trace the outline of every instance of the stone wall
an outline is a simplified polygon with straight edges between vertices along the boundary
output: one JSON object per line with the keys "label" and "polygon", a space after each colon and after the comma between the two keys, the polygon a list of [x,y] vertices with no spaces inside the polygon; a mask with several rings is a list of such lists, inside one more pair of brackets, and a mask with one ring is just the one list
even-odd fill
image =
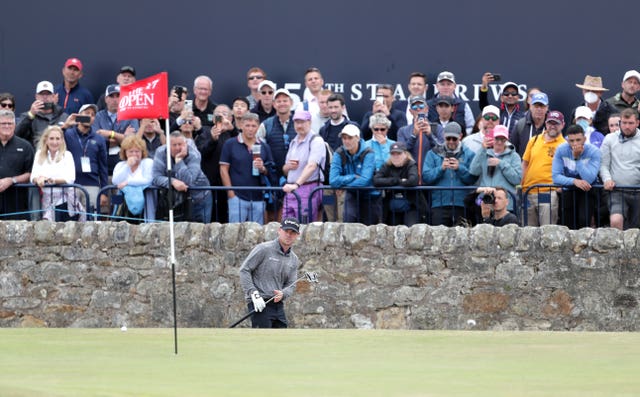
{"label": "stone wall", "polygon": [[[471,229],[417,225],[411,228],[329,223],[307,225],[295,247],[305,270],[318,272],[319,284],[298,283],[296,294],[287,302],[287,311],[293,327],[429,329],[469,329],[475,320],[475,329],[639,331],[640,327],[638,301],[640,297],[639,231],[606,229],[572,231],[560,226],[495,228],[484,224]],[[169,229],[167,224],[88,223],[0,222],[0,327],[118,327],[125,323],[130,327],[173,327]],[[180,223],[175,225],[177,286],[179,327],[226,327],[246,311],[238,281],[238,267],[255,244],[275,237],[278,225],[237,224],[211,225]]]}

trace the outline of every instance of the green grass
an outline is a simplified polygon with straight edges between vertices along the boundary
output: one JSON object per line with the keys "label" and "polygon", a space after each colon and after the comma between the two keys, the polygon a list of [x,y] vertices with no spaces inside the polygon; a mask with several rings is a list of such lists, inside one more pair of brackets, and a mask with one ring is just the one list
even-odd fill
{"label": "green grass", "polygon": [[115,329],[0,329],[0,397],[102,396],[363,396],[640,396],[640,333],[595,333],[432,331],[186,329],[179,329],[179,355],[173,353],[173,331],[169,329],[131,329],[125,333]]}

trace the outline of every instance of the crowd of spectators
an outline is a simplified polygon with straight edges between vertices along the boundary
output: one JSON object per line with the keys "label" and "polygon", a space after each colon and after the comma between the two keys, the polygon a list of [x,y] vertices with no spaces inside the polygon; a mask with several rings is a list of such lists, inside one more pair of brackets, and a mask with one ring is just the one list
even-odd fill
{"label": "crowd of spectators", "polygon": [[[165,220],[172,209],[180,220],[198,222],[267,222],[293,216],[305,222],[326,220],[365,223],[454,225],[484,223],[499,225],[517,223],[535,226],[558,223],[574,228],[603,225],[624,229],[639,226],[640,158],[639,112],[640,72],[631,69],[622,76],[620,91],[610,96],[600,77],[587,75],[576,87],[582,95],[569,116],[549,106],[553,101],[542,87],[530,87],[526,94],[516,82],[500,82],[500,76],[487,72],[481,76],[478,116],[456,92],[456,74],[442,70],[434,83],[434,95],[427,100],[428,82],[424,72],[410,73],[407,87],[411,95],[405,100],[396,100],[392,85],[379,84],[370,108],[358,122],[350,118],[343,95],[325,89],[321,71],[314,67],[304,71],[305,96],[297,105],[293,94],[267,78],[266,72],[257,66],[247,70],[247,94],[237,95],[229,105],[213,101],[213,79],[204,75],[195,77],[191,91],[187,86],[173,85],[168,96],[169,119],[120,120],[117,113],[121,87],[136,82],[136,69],[123,65],[98,100],[80,83],[84,72],[81,60],[70,57],[62,67],[62,82],[58,85],[43,80],[36,85],[34,102],[17,109],[13,94],[0,93],[0,214],[3,219],[85,220],[90,213],[112,213],[113,196],[121,196],[116,214],[134,222]],[[490,103],[489,86],[499,86],[498,103]],[[91,208],[85,208],[82,191],[87,193]],[[166,126],[171,132],[169,145],[164,132]],[[62,185],[80,184],[82,190]]]}

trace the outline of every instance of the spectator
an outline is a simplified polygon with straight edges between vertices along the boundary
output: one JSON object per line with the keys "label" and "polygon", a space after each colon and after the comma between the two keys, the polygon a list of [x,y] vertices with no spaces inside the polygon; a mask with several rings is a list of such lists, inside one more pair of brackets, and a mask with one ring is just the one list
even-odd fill
{"label": "spectator", "polygon": [[542,133],[529,140],[523,157],[522,170],[523,175],[521,184],[524,194],[528,194],[526,198],[527,226],[538,226],[556,223],[558,216],[558,203],[556,191],[551,188],[536,188],[529,190],[533,186],[541,184],[552,184],[552,162],[557,147],[565,141],[561,133],[564,126],[564,115],[558,111],[550,111],[545,122],[546,128]]}
{"label": "spectator", "polygon": [[[326,151],[323,139],[312,132],[311,127],[312,115],[307,111],[298,109],[294,114],[293,121],[297,135],[291,142],[283,168],[283,172],[287,179],[287,183],[283,186],[283,190],[286,194],[284,200],[283,218],[293,217],[308,222],[320,220],[320,206],[322,202],[322,192],[318,191],[310,197],[314,189],[323,184],[323,174],[319,168],[325,164]],[[301,214],[298,210],[298,199],[292,194],[293,190],[300,197]],[[311,208],[308,205],[311,197]]]}
{"label": "spectator", "polygon": [[248,70],[247,75],[247,85],[251,93],[246,97],[249,109],[255,107],[260,98],[259,88],[261,83],[266,79],[267,75],[261,68],[257,67],[253,67]]}
{"label": "spectator", "polygon": [[30,173],[34,160],[34,153],[32,145],[27,141],[14,134],[15,126],[15,114],[11,111],[4,108],[0,110],[0,215],[0,219],[6,220],[11,219],[20,219],[29,220],[29,215],[24,213],[28,207],[28,199],[27,189],[12,186],[19,183],[28,183],[30,178]]}
{"label": "spectator", "polygon": [[186,109],[187,111],[191,110],[196,117],[200,118],[202,126],[212,127],[214,123],[213,116],[213,112],[217,104],[211,101],[210,97],[212,93],[213,85],[212,79],[204,75],[200,75],[194,81],[194,86],[193,90],[195,98],[194,100],[192,109]]}
{"label": "spectator", "polygon": [[145,142],[139,136],[129,136],[122,141],[120,152],[121,161],[117,163],[114,169],[112,182],[122,191],[124,198],[124,209],[120,215],[129,218],[142,218],[146,221],[151,221],[155,219],[156,192],[152,190],[144,190],[153,183],[153,168],[154,162],[151,158],[147,157],[147,147]]}
{"label": "spectator", "polygon": [[[518,120],[524,117],[525,113],[520,107],[519,103],[520,99],[519,88],[517,84],[513,82],[508,82],[504,84],[503,83],[500,94],[500,112],[499,114],[500,120],[499,124],[507,127],[510,133],[512,132]],[[486,109],[484,108],[489,105],[488,95],[489,97],[489,83],[494,80],[493,74],[486,72],[482,77],[482,84],[480,88],[478,104],[481,110]]]}
{"label": "spectator", "polygon": [[607,99],[607,102],[614,106],[621,112],[625,109],[629,108],[634,109],[638,109],[640,102],[637,97],[637,95],[640,90],[640,72],[633,70],[629,70],[624,75],[621,85],[622,91]]}
{"label": "spectator", "polygon": [[[57,126],[50,126],[44,132],[39,143],[31,173],[30,181],[41,189],[42,197],[43,220],[62,222],[70,220],[86,220],[85,209],[76,195],[74,188],[45,187],[45,185],[72,184],[75,180],[75,166],[73,156],[66,148],[63,130]],[[78,216],[78,212],[82,214],[82,219]]]}
{"label": "spectator", "polygon": [[[454,114],[456,109],[454,105],[455,99],[450,96],[441,95],[434,99],[428,101],[429,107],[429,112],[431,112],[430,104],[435,102],[437,116],[436,127],[435,131],[432,132],[434,140],[437,145],[445,145],[444,130],[449,123],[454,122]],[[464,132],[462,136],[466,135]]]}
{"label": "spectator", "polygon": [[407,125],[407,121],[404,112],[393,108],[394,94],[393,86],[388,84],[382,84],[377,87],[376,98],[373,103],[372,110],[365,113],[361,126],[362,136],[366,140],[371,139],[372,135],[373,135],[369,125],[370,116],[375,113],[383,113],[391,122],[387,136],[394,141],[397,139],[397,131],[402,127]]}
{"label": "spectator", "polygon": [[76,58],[68,58],[62,68],[63,82],[55,88],[55,93],[57,97],[58,104],[63,110],[67,114],[77,113],[82,105],[95,103],[94,98],[90,91],[80,85],[79,81],[83,76],[83,66],[81,61]]}
{"label": "spectator", "polygon": [[[415,187],[420,179],[417,166],[411,155],[404,144],[400,142],[396,142],[390,146],[390,157],[375,174],[373,180],[375,187]],[[427,205],[423,198],[424,196],[417,190],[391,190],[386,192],[383,203],[384,212],[386,213],[383,218],[388,225],[403,225],[412,226],[419,221],[419,211]]]}
{"label": "spectator", "polygon": [[[595,129],[592,125],[592,120],[593,114],[591,110],[586,106],[580,106],[575,109],[574,114],[574,123],[580,126],[584,133],[587,142],[599,148],[600,148],[601,144],[604,139],[603,133]],[[607,126],[609,121],[607,120]]]}
{"label": "spectator", "polygon": [[529,113],[530,113],[530,109],[532,104],[532,99],[533,95],[543,92],[537,87],[529,87],[527,91],[527,97],[525,103],[525,115]]}
{"label": "spectator", "polygon": [[[172,164],[171,186],[177,193],[174,198],[181,198],[186,205],[186,220],[193,222],[210,223],[212,207],[212,196],[209,190],[189,190],[193,187],[205,187],[209,185],[207,178],[200,168],[200,156],[194,156],[190,153],[191,149],[187,143],[187,139],[179,132],[175,131],[170,134],[169,149],[166,144],[158,148],[154,157],[152,170],[153,178],[152,185],[167,189],[170,188],[167,167],[167,150],[169,150]],[[163,211],[159,211],[163,199],[159,197],[158,210],[164,218]],[[160,214],[156,214],[156,218],[160,218]]]}
{"label": "spectator", "polygon": [[355,124],[347,124],[340,133],[343,144],[335,153],[333,157],[330,172],[330,183],[333,188],[340,189],[347,189],[345,193],[343,218],[344,222],[358,222],[369,225],[378,223],[381,215],[381,199],[379,194],[373,195],[368,190],[352,190],[348,188],[366,187],[371,186],[375,167],[375,155],[370,149],[366,148],[365,142],[360,136],[360,129]]}
{"label": "spectator", "polygon": [[[131,66],[126,65],[121,67],[116,77],[116,84],[120,87],[136,82],[136,74],[135,69]],[[98,111],[102,110],[106,108],[105,94],[103,93],[99,98],[96,104],[98,108]]]}
{"label": "spectator", "polygon": [[544,131],[545,121],[549,107],[549,103],[548,96],[544,93],[540,92],[532,95],[531,100],[531,106],[528,113],[521,119],[517,122],[512,133],[510,135],[510,141],[513,145],[520,156],[523,156],[528,143],[531,138],[538,135]]}
{"label": "spectator", "polygon": [[[516,194],[516,186],[520,184],[522,177],[522,171],[521,158],[508,142],[508,131],[506,126],[498,125],[493,130],[492,136],[485,135],[481,148],[475,155],[470,166],[469,172],[478,177],[477,185],[481,187],[496,187],[500,186],[506,189],[508,193]],[[513,203],[509,202],[508,211],[514,211]]]}
{"label": "spectator", "polygon": [[262,122],[268,118],[276,114],[276,110],[273,106],[274,97],[273,96],[276,89],[276,84],[269,80],[263,80],[259,85],[259,99],[256,104],[256,105],[251,108],[252,113],[258,114],[260,122]]}
{"label": "spectator", "polygon": [[[75,167],[76,183],[81,185],[88,191],[90,202],[92,206],[97,202],[99,190],[108,185],[107,154],[106,144],[103,137],[98,134],[93,126],[97,110],[96,105],[90,104],[86,104],[81,107],[78,115],[90,117],[88,122],[79,122],[75,121],[76,115],[71,115],[65,123],[70,126],[65,132],[64,136],[67,149],[72,153],[74,159]],[[100,195],[100,207],[104,207],[108,205],[108,198],[104,195]],[[91,207],[88,212],[92,211]]]}
{"label": "spectator", "polygon": [[106,87],[105,92],[106,109],[98,111],[95,117],[94,127],[98,135],[102,136],[107,143],[108,157],[108,175],[112,175],[114,167],[120,160],[120,143],[128,136],[136,134],[139,128],[138,120],[119,120],[117,116],[118,108],[120,97],[120,86],[113,84]]}
{"label": "spectator", "polygon": [[373,137],[369,140],[365,142],[365,147],[369,148],[375,153],[375,170],[377,171],[388,159],[390,155],[390,151],[389,150],[391,146],[395,141],[386,137],[391,126],[391,121],[382,113],[376,113],[371,115],[368,123],[373,133]]}
{"label": "spectator", "polygon": [[468,171],[474,156],[472,152],[461,144],[462,128],[457,122],[450,122],[444,129],[445,144],[434,147],[427,155],[422,176],[424,184],[442,188],[433,192],[431,196],[431,212],[432,216],[431,225],[456,226],[464,215],[464,198],[467,192],[463,190],[450,190],[445,188],[465,186],[470,186],[478,179]]}
{"label": "spectator", "polygon": [[[615,106],[606,101],[602,100],[602,96],[605,91],[609,91],[605,87],[604,89],[601,77],[587,75],[584,80],[584,84],[576,84],[576,87],[581,88],[585,102],[579,106],[587,107],[592,114],[592,123],[595,129],[606,135],[609,133],[608,124],[608,119],[609,115],[618,112]],[[576,118],[574,109],[574,111],[571,118],[572,120]]]}
{"label": "spectator", "polygon": [[[242,121],[243,129],[237,137],[232,139],[227,139],[224,143],[220,159],[220,178],[224,187],[241,186],[260,187],[266,185],[265,178],[271,178],[275,173],[274,161],[269,145],[256,136],[259,126],[259,116],[254,113],[246,113]],[[251,190],[239,190],[227,189],[229,222],[236,223],[249,221],[263,224],[265,207],[262,193],[259,189]],[[259,155],[253,155],[259,148]]]}
{"label": "spectator", "polygon": [[601,154],[596,146],[586,142],[585,132],[580,125],[572,125],[567,129],[566,142],[558,146],[553,158],[552,169],[552,175],[553,183],[563,186],[561,201],[562,205],[561,223],[569,228],[578,229],[590,226],[591,220],[595,210],[597,197],[595,191],[591,189],[597,178],[601,162]]}
{"label": "spectator", "polygon": [[619,112],[614,114],[610,115],[608,122],[609,129],[610,133],[615,133],[619,132],[620,128],[620,116]]}
{"label": "spectator", "polygon": [[[235,127],[232,122],[231,113],[226,105],[218,105],[214,111],[214,116],[215,124],[210,130],[199,135],[196,139],[196,145],[202,156],[201,167],[208,179],[211,186],[223,186],[220,171],[220,161],[221,155],[225,142],[230,139],[237,137],[241,130]],[[218,190],[213,191],[215,205],[212,211],[212,221],[223,223],[228,223],[228,213],[227,192]],[[242,119],[238,119],[238,123],[242,123]]]}
{"label": "spectator", "polygon": [[610,217],[610,226],[621,230],[639,227],[640,208],[638,204],[638,193],[633,191],[626,191],[615,188],[621,186],[640,185],[640,145],[640,134],[638,134],[638,113],[633,109],[626,109],[621,112],[620,131],[606,136],[601,147],[602,157],[600,172],[600,176],[603,182],[605,190],[610,191],[609,199]]}
{"label": "spectator", "polygon": [[[232,115],[232,122],[235,129],[241,130],[241,120],[244,114],[248,113],[250,108],[249,102],[246,98],[242,97],[236,97],[232,102],[232,107],[231,111]],[[214,110],[214,124],[215,122],[215,114]]]}
{"label": "spectator", "polygon": [[0,109],[3,109],[10,110],[15,113],[15,98],[13,94],[4,92],[6,93],[0,93]]}
{"label": "spectator", "polygon": [[420,72],[414,72],[409,75],[409,81],[407,86],[409,93],[408,100],[393,101],[393,108],[404,112],[408,126],[414,123],[414,114],[411,110],[410,97],[419,97],[426,98],[427,90],[428,89],[427,78],[425,74]]}
{"label": "spectator", "polygon": [[[188,91],[186,87],[177,85],[171,88],[168,105],[169,111],[169,127],[170,131],[178,130],[180,126],[186,122],[189,117],[193,118],[193,109],[189,110],[185,109],[185,102],[188,97]],[[166,120],[159,120],[162,131],[166,131]]]}
{"label": "spectator", "polygon": [[35,101],[32,103],[29,111],[22,114],[20,122],[15,130],[16,135],[31,142],[33,148],[37,147],[39,141],[42,134],[46,128],[52,125],[61,125],[68,116],[61,107],[56,104],[53,84],[47,81],[42,81],[37,84],[35,97]]}
{"label": "spectator", "polygon": [[327,142],[332,149],[334,151],[342,145],[340,133],[347,123],[353,123],[344,115],[345,107],[345,102],[344,97],[340,94],[332,94],[327,100],[327,108],[329,115],[329,119],[319,131],[319,135]]}
{"label": "spectator", "polygon": [[465,146],[475,154],[477,154],[485,145],[490,148],[493,147],[493,130],[499,123],[500,116],[499,115],[500,111],[496,106],[488,105],[482,110],[482,120],[483,118],[482,128],[479,132],[472,134],[464,138],[462,142],[464,146]]}
{"label": "spectator", "polygon": [[437,106],[439,96],[446,96],[452,98],[451,102],[452,110],[452,120],[457,122],[461,127],[465,134],[470,134],[475,120],[471,109],[468,104],[456,95],[456,83],[454,74],[447,71],[443,71],[438,75],[436,84],[437,94],[428,102],[429,108],[429,120],[436,123],[438,120]]}
{"label": "spectator", "polygon": [[142,139],[145,144],[148,157],[152,159],[155,155],[157,148],[166,144],[166,139],[165,132],[161,129],[159,121],[156,119],[151,119],[147,118],[145,119],[141,119],[140,123],[140,127],[136,135],[137,136]]}
{"label": "spectator", "polygon": [[[509,224],[519,224],[518,218],[512,213],[507,210],[510,205],[509,195],[507,191],[504,187],[498,186],[484,191],[484,196],[480,200],[483,223],[487,223],[499,227]],[[485,197],[489,197],[490,198],[482,199]]]}
{"label": "spectator", "polygon": [[311,128],[314,134],[318,134],[322,126],[330,119],[328,107],[328,98],[333,94],[332,90],[324,89],[319,92],[318,97],[318,112],[314,114],[312,112],[312,119]]}
{"label": "spectator", "polygon": [[320,112],[319,97],[320,93],[324,85],[324,80],[319,69],[315,67],[311,67],[306,70],[304,75],[305,89],[303,96],[303,100],[300,106],[302,110],[308,110],[312,115],[316,115]]}
{"label": "spectator", "polygon": [[[416,162],[418,170],[418,175],[422,175],[422,169],[424,161],[429,150],[437,145],[432,128],[432,126],[428,119],[428,107],[427,102],[424,96],[412,96],[409,99],[411,117],[412,123],[401,128],[398,132],[398,142],[403,143],[412,157]],[[422,184],[422,179],[419,178],[418,184]]]}

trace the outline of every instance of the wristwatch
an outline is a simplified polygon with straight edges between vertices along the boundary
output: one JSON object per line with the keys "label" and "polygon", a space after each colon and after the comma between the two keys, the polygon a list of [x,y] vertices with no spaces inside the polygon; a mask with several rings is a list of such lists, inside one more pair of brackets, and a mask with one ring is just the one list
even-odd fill
{"label": "wristwatch", "polygon": [[14,183],[14,185],[18,183],[17,179],[14,177],[11,178],[13,185]]}

